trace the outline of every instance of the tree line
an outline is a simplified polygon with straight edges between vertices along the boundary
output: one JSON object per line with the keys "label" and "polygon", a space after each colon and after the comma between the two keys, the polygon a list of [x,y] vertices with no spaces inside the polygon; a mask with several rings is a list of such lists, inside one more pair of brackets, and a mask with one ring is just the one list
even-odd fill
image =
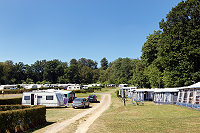
{"label": "tree line", "polygon": [[160,29],[147,37],[147,39],[142,48],[142,54],[140,58],[141,59],[119,58],[114,61],[109,63],[107,59],[103,58],[100,62],[100,68],[97,67],[98,63],[90,59],[81,58],[80,60],[72,59],[69,63],[56,60],[47,61],[45,60],[36,61],[33,65],[26,65],[21,62],[15,64],[11,61],[0,62],[0,84],[38,83],[78,83],[76,84],[102,83],[106,84],[113,83],[115,84],[126,83],[134,85],[141,88],[175,87],[188,85],[200,81],[200,66],[199,68],[200,60],[200,0],[187,0],[181,2],[168,13],[166,19],[162,19],[159,24]]}

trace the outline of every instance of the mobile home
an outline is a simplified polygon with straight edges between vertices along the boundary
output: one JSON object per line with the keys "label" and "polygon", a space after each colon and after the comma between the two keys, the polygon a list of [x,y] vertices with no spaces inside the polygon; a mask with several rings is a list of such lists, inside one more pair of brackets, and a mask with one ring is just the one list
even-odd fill
{"label": "mobile home", "polygon": [[187,87],[181,87],[179,92],[178,95],[178,99],[176,104],[180,106],[190,107],[196,109],[200,110],[200,82],[197,83]]}
{"label": "mobile home", "polygon": [[148,101],[152,101],[153,100],[154,92],[155,89],[136,89],[136,91],[135,89],[133,93],[136,93],[132,95],[135,96],[132,98],[139,100]]}
{"label": "mobile home", "polygon": [[81,88],[81,86],[79,85],[71,85],[73,86],[69,86],[68,85],[67,90],[80,90]]}
{"label": "mobile home", "polygon": [[163,89],[156,89],[154,92],[154,97],[153,102],[156,104],[176,104],[179,90],[177,89],[179,88],[167,88]]}
{"label": "mobile home", "polygon": [[24,92],[23,94],[22,101],[22,105],[44,105],[48,107],[56,107],[63,106],[64,104],[63,98],[61,94],[56,92],[39,91],[38,91],[35,91],[31,92]]}
{"label": "mobile home", "polygon": [[136,87],[132,86],[134,87],[123,87],[119,89],[119,94],[121,97],[125,97],[128,96],[128,98],[132,98],[133,97],[133,93],[136,89]]}
{"label": "mobile home", "polygon": [[119,87],[128,87],[128,84],[119,84],[118,88]]}
{"label": "mobile home", "polygon": [[51,89],[46,90],[45,91],[49,92],[53,92],[62,93],[60,94],[64,97],[62,98],[68,98],[68,101],[71,102],[74,100],[75,94],[73,91],[59,90]]}

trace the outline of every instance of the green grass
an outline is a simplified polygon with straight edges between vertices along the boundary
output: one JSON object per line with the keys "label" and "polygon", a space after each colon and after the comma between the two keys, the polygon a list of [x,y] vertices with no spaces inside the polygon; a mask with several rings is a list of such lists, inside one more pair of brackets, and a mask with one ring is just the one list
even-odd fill
{"label": "green grass", "polygon": [[113,90],[112,95],[112,104],[109,109],[100,116],[90,127],[91,127],[88,132],[93,132],[98,133],[102,132],[117,133],[126,132],[124,133],[135,132],[161,132],[176,132],[180,133],[185,132],[199,132],[200,130],[200,112],[198,111],[183,107],[181,107],[174,105],[156,105],[151,102],[145,102],[144,106],[140,106],[132,105],[130,100],[126,102],[127,106],[123,106],[123,102],[119,100]]}

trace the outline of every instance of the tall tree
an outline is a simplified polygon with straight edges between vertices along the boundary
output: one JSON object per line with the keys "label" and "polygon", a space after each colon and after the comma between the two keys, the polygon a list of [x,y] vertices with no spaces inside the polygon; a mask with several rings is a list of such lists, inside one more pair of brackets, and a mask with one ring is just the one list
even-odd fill
{"label": "tall tree", "polygon": [[186,1],[182,1],[167,14],[166,21],[162,20],[160,23],[160,27],[163,31],[162,35],[161,46],[158,52],[159,58],[164,70],[163,80],[166,87],[176,86],[180,86],[192,84],[192,80],[196,82],[200,80],[200,74],[198,77],[197,75],[200,71],[200,66],[199,68],[200,60],[200,5],[200,0],[188,0]]}
{"label": "tall tree", "polygon": [[108,61],[105,57],[100,61],[101,65],[101,69],[106,70],[108,67]]}

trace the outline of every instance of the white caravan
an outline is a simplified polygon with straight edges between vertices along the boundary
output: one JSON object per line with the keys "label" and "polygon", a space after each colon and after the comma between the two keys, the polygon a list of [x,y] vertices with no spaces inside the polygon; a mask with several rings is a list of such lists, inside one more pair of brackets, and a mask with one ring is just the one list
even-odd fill
{"label": "white caravan", "polygon": [[60,93],[54,92],[33,91],[34,92],[24,92],[23,94],[22,101],[22,105],[44,105],[48,107],[55,107],[64,106],[64,101],[62,95]]}

